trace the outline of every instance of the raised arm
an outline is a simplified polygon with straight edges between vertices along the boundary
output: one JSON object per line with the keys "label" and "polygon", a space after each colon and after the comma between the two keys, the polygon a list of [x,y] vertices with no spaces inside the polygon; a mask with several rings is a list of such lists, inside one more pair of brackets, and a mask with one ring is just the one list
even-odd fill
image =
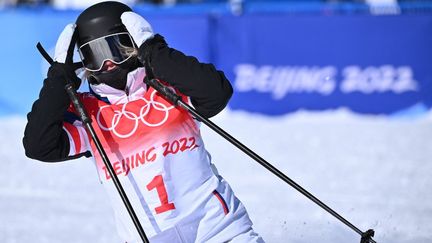
{"label": "raised arm", "polygon": [[70,102],[67,94],[65,90],[66,80],[68,79],[74,82],[79,86],[80,81],[77,77],[72,67],[64,63],[66,59],[66,54],[74,29],[73,25],[68,25],[61,34],[56,46],[55,62],[51,65],[48,71],[47,77],[44,81],[39,97],[34,103],[31,111],[27,116],[28,122],[25,129],[23,143],[26,155],[30,158],[48,162],[64,161],[85,155],[90,156],[89,152],[78,150],[71,152],[70,139],[72,138],[67,133],[63,126],[67,110]]}
{"label": "raised arm", "polygon": [[208,118],[215,115],[225,108],[233,92],[232,87],[222,71],[218,71],[213,64],[207,64],[199,62],[196,57],[187,56],[181,52],[168,46],[163,37],[157,34],[153,36],[152,30],[147,21],[137,14],[132,12],[124,12],[121,19],[139,47],[139,59],[143,62],[150,62],[150,66],[155,77],[169,83],[183,93],[191,98],[192,103],[199,113]]}

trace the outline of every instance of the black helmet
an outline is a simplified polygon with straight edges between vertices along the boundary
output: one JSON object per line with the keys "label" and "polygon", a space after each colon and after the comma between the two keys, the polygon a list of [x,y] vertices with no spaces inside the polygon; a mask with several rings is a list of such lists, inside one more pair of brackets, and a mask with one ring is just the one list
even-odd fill
{"label": "black helmet", "polygon": [[129,7],[121,2],[108,1],[99,3],[92,6],[83,11],[78,17],[76,21],[76,27],[77,43],[80,55],[85,68],[91,71],[96,72],[101,70],[105,61],[109,60],[117,64],[121,64],[127,60],[136,53],[136,46],[132,38],[125,27],[122,23],[121,18],[122,13],[133,10]]}
{"label": "black helmet", "polygon": [[84,10],[78,17],[76,21],[77,43],[79,47],[88,42],[95,39],[112,34],[124,32],[128,32],[127,31],[120,18],[123,12],[132,11],[132,9],[123,3],[111,1],[107,1],[96,4]]}

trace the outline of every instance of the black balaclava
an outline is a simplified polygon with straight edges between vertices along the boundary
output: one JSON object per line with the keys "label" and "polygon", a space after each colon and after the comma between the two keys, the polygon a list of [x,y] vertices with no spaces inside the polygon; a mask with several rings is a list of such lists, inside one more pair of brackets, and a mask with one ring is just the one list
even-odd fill
{"label": "black balaclava", "polygon": [[121,90],[125,90],[127,81],[127,77],[128,73],[134,70],[139,66],[139,62],[136,57],[132,57],[126,62],[116,66],[115,68],[109,71],[94,72],[89,75],[87,79],[91,84],[96,85],[103,83],[117,89]]}

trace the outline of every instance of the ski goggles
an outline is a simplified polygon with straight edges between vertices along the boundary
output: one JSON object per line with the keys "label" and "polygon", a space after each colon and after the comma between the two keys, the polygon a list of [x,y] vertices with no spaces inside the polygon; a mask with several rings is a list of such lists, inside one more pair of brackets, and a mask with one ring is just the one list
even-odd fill
{"label": "ski goggles", "polygon": [[110,35],[104,36],[88,42],[79,47],[79,51],[81,59],[85,68],[90,71],[97,72],[103,69],[104,63],[108,60],[118,65],[124,63],[129,59],[136,54],[136,47],[132,38],[128,32],[123,32]]}

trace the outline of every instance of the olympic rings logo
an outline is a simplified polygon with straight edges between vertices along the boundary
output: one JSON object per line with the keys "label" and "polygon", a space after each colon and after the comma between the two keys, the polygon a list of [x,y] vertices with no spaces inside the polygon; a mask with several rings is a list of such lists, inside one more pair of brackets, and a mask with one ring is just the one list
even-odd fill
{"label": "olympic rings logo", "polygon": [[[100,128],[105,131],[110,131],[120,138],[127,138],[131,136],[135,133],[139,126],[140,121],[144,124],[150,127],[156,127],[161,125],[165,123],[169,116],[169,111],[175,107],[172,105],[168,107],[164,104],[160,102],[155,101],[154,98],[156,91],[152,91],[154,92],[150,95],[150,100],[143,98],[138,98],[146,103],[141,108],[139,114],[135,114],[134,112],[128,111],[126,109],[128,103],[123,104],[122,110],[115,110],[110,125],[109,122],[101,122],[101,114],[104,109],[111,106],[110,105],[102,106],[99,110],[96,116],[96,120]],[[123,122],[125,119],[132,121],[132,127],[129,132],[123,133],[123,134],[117,131],[117,127],[122,119]],[[159,122],[149,122],[146,118],[148,114],[152,108],[163,113]],[[154,117],[151,118],[154,120]],[[105,123],[106,125],[102,124]]]}

